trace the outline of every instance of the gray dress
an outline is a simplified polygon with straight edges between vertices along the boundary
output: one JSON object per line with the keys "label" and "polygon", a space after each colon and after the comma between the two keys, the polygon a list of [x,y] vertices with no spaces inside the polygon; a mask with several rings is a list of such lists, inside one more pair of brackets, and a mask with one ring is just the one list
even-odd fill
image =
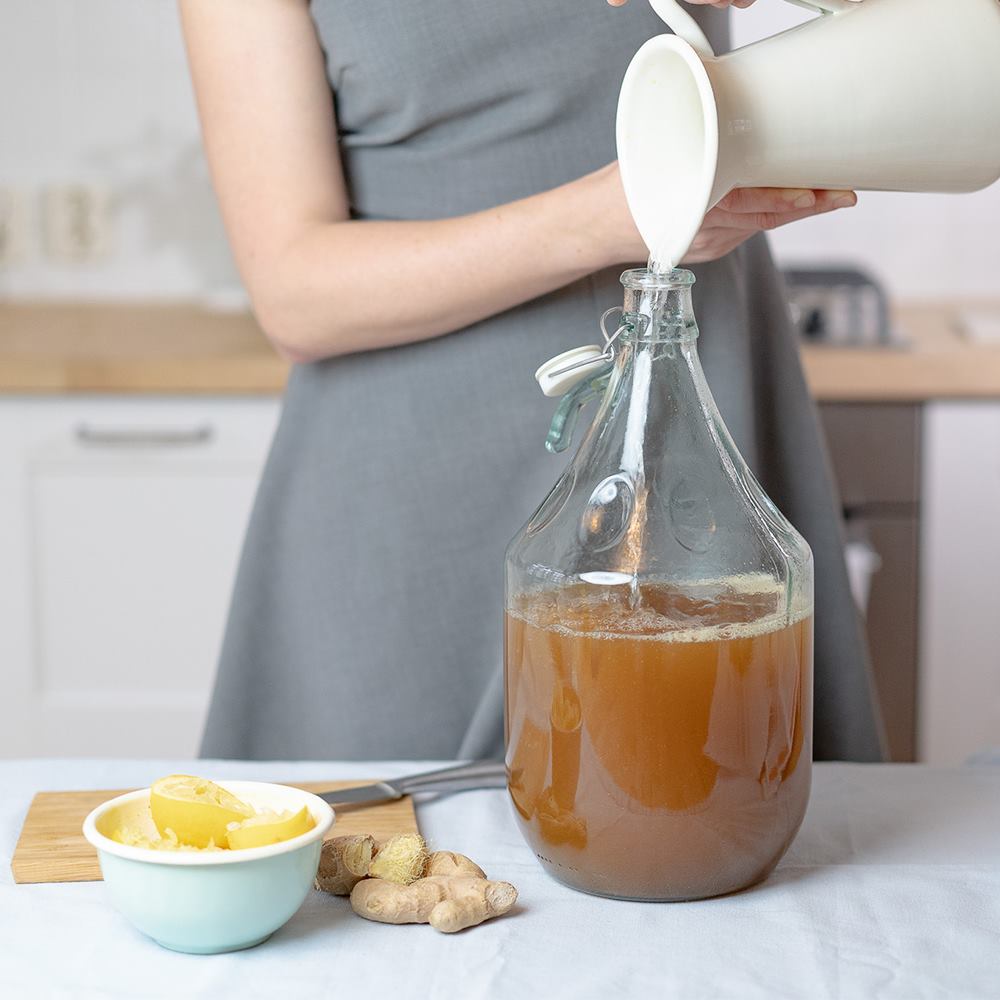
{"label": "gray dress", "polygon": [[[350,759],[486,757],[502,754],[502,571],[505,546],[554,483],[564,464],[542,448],[553,405],[538,392],[531,373],[551,355],[594,339],[599,313],[623,300],[617,267],[450,335],[430,341],[295,367],[249,528],[202,750],[210,757]],[[326,53],[353,213],[359,219],[424,219],[472,212],[552,188],[614,160],[614,113],[621,76],[635,50],[664,26],[642,1],[616,11],[600,0],[313,0],[312,11]],[[721,261],[694,268],[703,363],[725,419],[766,490],[812,544],[816,559],[816,756],[874,760],[879,747],[865,648],[848,588],[838,514],[813,406],[806,390],[780,286],[764,237],[757,237]],[[358,292],[375,311],[387,296],[405,297],[388,260]],[[697,14],[717,46],[726,47],[726,14],[700,7]]]}

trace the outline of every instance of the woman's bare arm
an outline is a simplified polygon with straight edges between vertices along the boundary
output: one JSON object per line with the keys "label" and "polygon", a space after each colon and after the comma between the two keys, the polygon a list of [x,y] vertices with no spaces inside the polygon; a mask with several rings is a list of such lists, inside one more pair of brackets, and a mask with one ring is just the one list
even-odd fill
{"label": "woman's bare arm", "polygon": [[[603,267],[645,259],[645,250],[627,210],[616,163],[542,194],[465,216],[433,221],[352,221],[338,149],[336,125],[320,47],[306,0],[180,0],[182,19],[210,167],[235,256],[261,325],[277,348],[293,360],[304,361],[431,338],[461,328],[563,286]],[[721,257],[758,230],[834,208],[833,194],[761,190],[737,191],[709,214],[685,264]]]}
{"label": "woman's bare arm", "polygon": [[613,202],[618,175],[612,167],[546,193],[470,215],[437,221],[351,221],[338,151],[335,121],[321,54],[305,0],[181,0],[183,23],[209,161],[235,256],[262,326],[279,349],[297,361],[425,339],[460,328],[562,286],[613,262],[642,258],[643,250],[631,225],[617,234],[602,215]]}

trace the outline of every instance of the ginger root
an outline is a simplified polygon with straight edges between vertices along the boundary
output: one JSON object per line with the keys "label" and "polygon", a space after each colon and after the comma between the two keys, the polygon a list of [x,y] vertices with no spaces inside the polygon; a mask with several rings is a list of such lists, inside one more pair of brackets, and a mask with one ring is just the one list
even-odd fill
{"label": "ginger root", "polygon": [[433,875],[418,879],[405,887],[378,879],[366,879],[357,883],[351,893],[351,906],[357,914],[367,919],[393,924],[412,923],[430,923],[433,928],[445,933],[453,933],[507,912],[516,903],[517,891],[511,883],[490,880],[476,875]]}
{"label": "ginger root", "polygon": [[474,862],[466,856],[458,853],[446,851],[436,851],[430,855],[423,873],[424,877],[433,876],[471,876],[482,879],[486,878],[485,872]]}
{"label": "ginger root", "polygon": [[418,834],[402,834],[390,838],[382,844],[370,865],[367,874],[372,877],[405,886],[420,878],[424,873],[429,857],[424,839]]}
{"label": "ginger root", "polygon": [[509,883],[487,879],[485,872],[467,856],[449,851],[428,852],[423,838],[414,833],[394,836],[378,846],[372,836],[347,836],[334,838],[323,844],[315,885],[318,889],[338,895],[350,895],[351,906],[358,915],[370,920],[393,924],[426,923],[444,933],[453,933],[507,912],[517,900],[517,889]]}
{"label": "ginger root", "polygon": [[316,889],[337,895],[347,896],[358,882],[367,876],[373,859],[379,853],[374,837],[367,835],[356,835],[332,838],[323,843],[315,885]]}

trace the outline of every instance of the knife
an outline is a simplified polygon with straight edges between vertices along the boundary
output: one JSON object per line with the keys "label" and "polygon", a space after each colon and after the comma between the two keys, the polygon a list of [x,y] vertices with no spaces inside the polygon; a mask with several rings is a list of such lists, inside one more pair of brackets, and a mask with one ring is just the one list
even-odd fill
{"label": "knife", "polygon": [[475,761],[470,763],[355,787],[315,793],[326,802],[332,804],[359,803],[398,799],[411,794],[427,792],[454,792],[477,789],[506,787],[506,770],[503,761]]}

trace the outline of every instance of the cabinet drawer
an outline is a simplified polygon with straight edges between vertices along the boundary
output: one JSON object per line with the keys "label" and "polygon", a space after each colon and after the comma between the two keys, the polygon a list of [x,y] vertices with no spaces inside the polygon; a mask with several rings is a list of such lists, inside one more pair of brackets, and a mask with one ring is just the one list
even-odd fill
{"label": "cabinet drawer", "polygon": [[845,404],[822,404],[820,412],[842,501],[847,508],[883,503],[905,504],[918,502],[920,488],[919,460],[920,438],[920,406],[905,404]]}

